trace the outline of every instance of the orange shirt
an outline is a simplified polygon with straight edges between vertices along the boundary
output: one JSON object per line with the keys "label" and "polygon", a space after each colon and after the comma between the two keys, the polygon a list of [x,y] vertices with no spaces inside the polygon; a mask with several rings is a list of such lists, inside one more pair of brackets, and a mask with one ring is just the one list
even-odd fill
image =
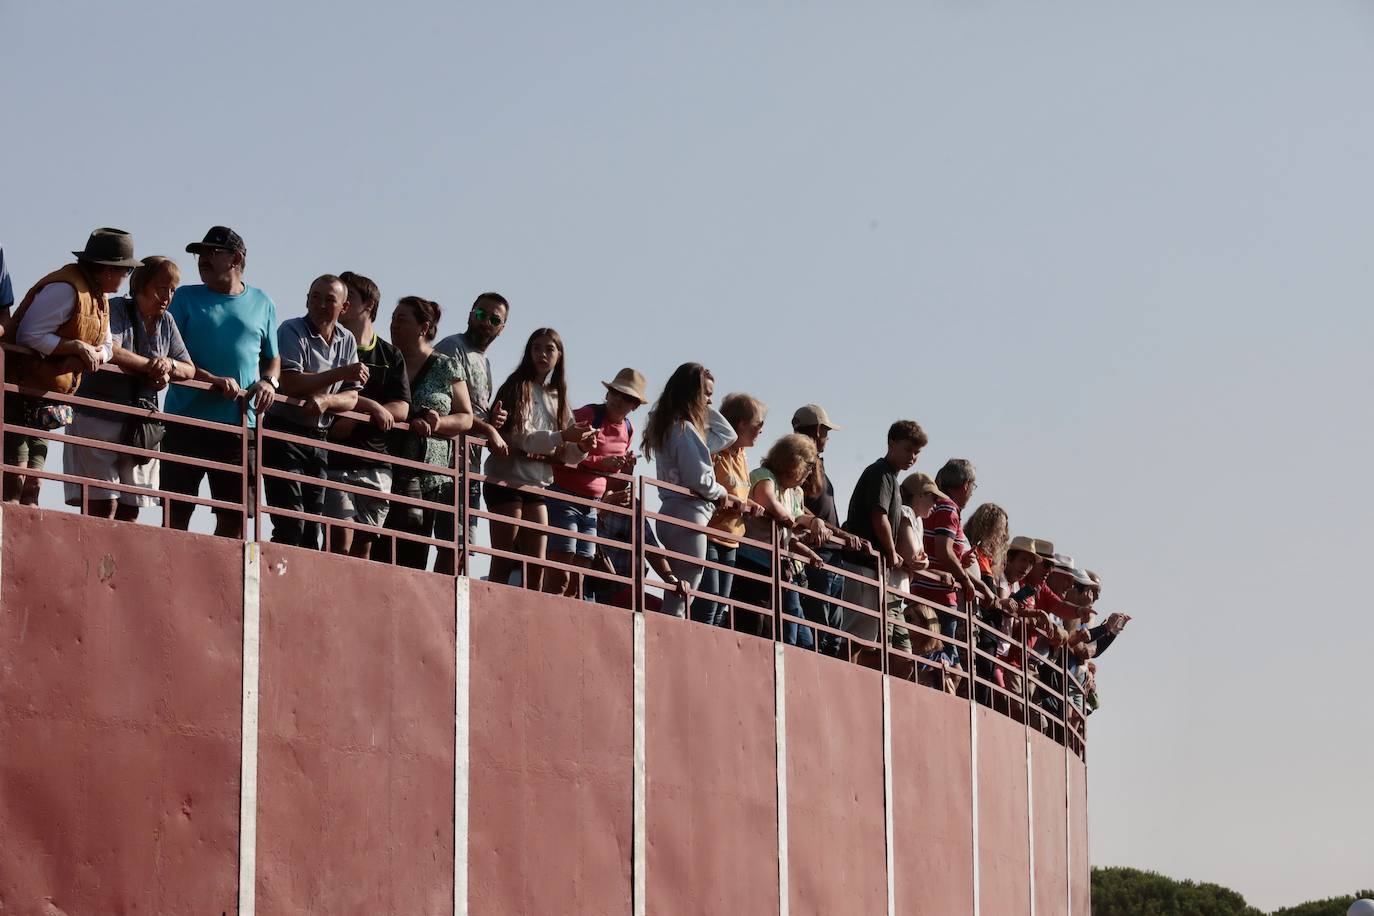
{"label": "orange shirt", "polygon": [[[733,496],[746,500],[750,489],[748,457],[745,448],[729,448],[717,453],[712,459],[716,480]],[[718,509],[708,523],[709,527],[717,529],[727,536],[710,538],[714,543],[730,548],[739,547],[737,539],[745,534],[744,518],[737,512],[722,514]]]}

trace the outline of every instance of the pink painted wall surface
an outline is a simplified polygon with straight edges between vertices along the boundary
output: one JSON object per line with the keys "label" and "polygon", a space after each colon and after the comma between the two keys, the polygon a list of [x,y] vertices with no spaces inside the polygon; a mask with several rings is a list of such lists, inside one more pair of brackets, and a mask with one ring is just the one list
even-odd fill
{"label": "pink painted wall surface", "polygon": [[1063,747],[1042,734],[1031,732],[1030,741],[1033,770],[1033,815],[1036,916],[1068,916],[1068,824],[1065,807],[1066,788],[1065,751]]}
{"label": "pink painted wall surface", "polygon": [[979,830],[980,850],[980,903],[988,912],[1012,914],[1030,912],[1029,849],[1025,726],[997,712],[980,707],[977,711],[978,723]]}
{"label": "pink painted wall surface", "polygon": [[257,911],[261,914],[449,914],[453,899],[454,643],[454,580],[290,547],[263,545],[261,572],[261,647]]}
{"label": "pink painted wall surface", "polygon": [[789,647],[785,655],[790,909],[793,916],[830,916],[842,913],[886,913],[886,852],[881,675],[874,671]]}
{"label": "pink painted wall surface", "polygon": [[240,741],[242,544],[145,528],[132,538],[126,525],[34,509],[5,507],[0,626],[0,913],[65,914],[232,912],[236,907]]}
{"label": "pink painted wall surface", "polygon": [[657,614],[646,615],[646,713],[648,913],[712,916],[724,913],[770,914],[779,911],[777,833],[776,745],[773,643]]}
{"label": "pink painted wall surface", "polygon": [[632,618],[628,612],[472,581],[470,900],[472,914],[627,914],[631,912],[632,786]]}
{"label": "pink painted wall surface", "polygon": [[890,681],[894,820],[894,887],[897,913],[913,916],[939,916],[973,912],[973,869],[969,706],[965,700],[904,681]]}

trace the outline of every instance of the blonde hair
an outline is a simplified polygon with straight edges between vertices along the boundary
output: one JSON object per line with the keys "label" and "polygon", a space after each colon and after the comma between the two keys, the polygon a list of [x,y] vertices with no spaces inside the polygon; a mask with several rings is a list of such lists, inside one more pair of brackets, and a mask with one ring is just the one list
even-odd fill
{"label": "blonde hair", "polygon": [[737,429],[748,423],[765,419],[767,412],[767,407],[760,399],[745,393],[734,392],[727,395],[721,403],[720,412],[731,425]]}
{"label": "blonde hair", "polygon": [[155,280],[166,274],[175,286],[180,283],[180,271],[176,262],[165,256],[149,256],[142,259],[142,265],[133,270],[128,281],[130,296],[135,298],[140,294]]}
{"label": "blonde hair", "polygon": [[994,577],[1000,579],[1003,575],[1009,540],[1009,525],[1007,513],[995,503],[986,503],[979,506],[972,514],[964,525],[964,532],[971,545],[977,548],[989,559]]}
{"label": "blonde hair", "polygon": [[[817,460],[818,455],[814,441],[809,437],[801,434],[793,433],[782,437],[774,443],[760,465],[771,472],[780,480],[797,476]],[[803,482],[806,476],[802,473]]]}

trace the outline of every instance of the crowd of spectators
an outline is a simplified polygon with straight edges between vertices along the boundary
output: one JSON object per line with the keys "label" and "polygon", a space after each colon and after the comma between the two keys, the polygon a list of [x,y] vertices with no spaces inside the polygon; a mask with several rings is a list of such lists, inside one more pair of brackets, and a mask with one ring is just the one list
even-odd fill
{"label": "crowd of spectators", "polygon": [[[511,303],[494,291],[476,297],[462,332],[437,341],[442,306],[417,295],[397,299],[387,341],[376,332],[382,298],[376,283],[354,271],[319,276],[308,288],[305,316],[278,321],[274,300],[244,281],[248,249],[239,233],[219,225],[185,248],[195,256],[201,283],[182,285],[177,263],[166,257],[137,258],[128,232],[96,229],[72,262],[39,279],[16,306],[0,248],[0,333],[27,350],[6,354],[6,382],[110,404],[111,409],[71,405],[16,391],[5,395],[6,422],[43,431],[67,427],[63,462],[65,501],[93,515],[130,521],[159,500],[146,489],[195,497],[206,478],[218,535],[242,537],[244,477],[214,465],[253,466],[253,438],[239,435],[241,416],[273,433],[263,439],[264,492],[274,541],[425,569],[454,573],[456,545],[473,542],[478,514],[490,520],[490,579],[576,598],[627,604],[633,553],[611,545],[634,540],[635,412],[647,406],[639,447],[655,467],[661,505],[643,524],[644,559],[665,585],[654,610],[769,637],[777,619],[785,643],[874,664],[885,620],[891,672],[946,689],[1035,696],[1040,708],[1063,715],[1058,696],[1089,713],[1096,705],[1096,663],[1131,618],[1121,613],[1097,619],[1102,580],[1043,538],[1015,535],[1004,509],[986,502],[964,517],[979,483],[971,461],[951,458],[932,476],[912,470],[929,439],[913,419],[891,423],[883,452],[857,478],[844,512],[823,458],[830,436],[841,429],[819,404],[796,409],[789,433],[761,446],[768,407],[747,393],[716,398],[714,374],[698,362],[679,365],[652,400],[644,374],[627,366],[603,382],[605,401],[576,407],[569,403],[564,342],[553,327],[533,330],[505,382],[495,386],[488,351],[506,327]],[[46,453],[43,436],[6,431],[4,499],[35,504]],[[197,503],[172,498],[167,518],[174,527],[188,528]],[[486,479],[459,494],[460,464]],[[148,419],[163,388],[168,423]],[[456,444],[465,433],[485,440],[461,455]],[[116,454],[91,442],[119,442],[135,450]],[[1066,684],[1052,661],[1060,657],[1075,677]],[[471,525],[457,531],[463,501]],[[969,644],[969,619],[978,621],[976,641]]]}

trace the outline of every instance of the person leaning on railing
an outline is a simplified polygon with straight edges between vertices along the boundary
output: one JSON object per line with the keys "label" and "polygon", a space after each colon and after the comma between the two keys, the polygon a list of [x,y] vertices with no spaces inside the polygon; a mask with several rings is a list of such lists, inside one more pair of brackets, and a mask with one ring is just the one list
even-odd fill
{"label": "person leaning on railing", "polygon": [[[888,570],[888,585],[900,591],[911,594],[913,577],[924,573],[947,582],[952,581],[946,573],[929,571],[930,562],[924,548],[924,521],[931,515],[938,500],[946,498],[929,475],[918,472],[905,476],[900,485],[902,521],[896,538],[901,564]],[[943,649],[943,642],[931,633],[939,630],[938,618],[928,606],[892,594],[887,608],[888,618],[917,623],[924,629],[914,634],[906,628],[889,623],[889,645],[905,652],[935,658]],[[927,670],[918,670],[908,660],[893,658],[889,669],[895,674],[910,678],[927,676]]]}
{"label": "person leaning on railing", "polygon": [[[347,301],[339,322],[355,336],[359,360],[369,371],[354,410],[370,419],[336,418],[329,431],[329,441],[385,456],[389,450],[389,433],[395,422],[404,422],[409,416],[410,389],[403,354],[375,331],[374,325],[380,302],[380,292],[374,281],[347,270],[339,275],[347,291]],[[392,467],[385,461],[334,452],[328,456],[329,481],[389,494],[393,483]],[[384,497],[358,494],[331,487],[325,495],[325,513],[329,518],[346,520],[381,528],[390,512],[390,504]],[[340,526],[331,526],[329,546],[332,551],[369,559],[376,534]]]}
{"label": "person leaning on railing", "polygon": [[[734,442],[714,453],[712,459],[716,481],[743,505],[748,505],[750,477],[747,449],[754,446],[764,426],[768,408],[758,399],[745,393],[731,393],[722,401],[720,413],[731,426],[735,434]],[[708,535],[705,560],[733,567],[737,562],[738,540],[745,533],[745,513],[733,505],[727,509],[716,509],[707,525],[719,531],[718,535]],[[700,583],[700,593],[692,602],[691,615],[694,620],[716,626],[726,627],[731,617],[728,604],[710,600],[710,596],[730,597],[734,575],[730,572],[705,567]]]}
{"label": "person leaning on railing", "polygon": [[[359,361],[355,337],[339,322],[348,294],[342,279],[328,273],[317,278],[311,285],[306,299],[306,315],[285,320],[278,329],[278,352],[281,363],[280,393],[288,398],[273,403],[265,420],[266,428],[308,440],[324,440],[336,414],[353,410],[370,371]],[[263,466],[322,481],[326,479],[329,455],[321,446],[271,437],[264,440]],[[263,484],[269,506],[317,516],[325,514],[324,486],[266,475]],[[320,548],[320,524],[277,513],[273,518],[272,542],[315,549]],[[296,399],[304,401],[303,407],[290,402]]]}
{"label": "person leaning on railing", "polygon": [[[549,517],[544,489],[554,481],[552,464],[577,465],[597,444],[597,432],[589,421],[574,421],[567,399],[565,350],[561,338],[553,328],[538,328],[529,336],[519,364],[498,390],[495,400],[508,405],[509,415],[502,430],[510,449],[508,455],[489,454],[484,467],[486,504],[490,513],[547,526]],[[494,519],[490,519],[491,548],[543,560],[547,542],[544,532]],[[494,555],[490,567],[490,580],[506,584],[519,561]],[[543,565],[529,562],[524,565],[523,586],[537,591],[542,588]],[[539,493],[515,487],[540,488]]]}
{"label": "person leaning on railing", "polygon": [[[687,489],[689,494],[660,487],[661,515],[704,527],[717,509],[743,509],[744,505],[717,481],[711,455],[734,442],[735,433],[722,416],[710,408],[715,377],[699,363],[684,363],[673,372],[649,415],[642,436],[644,456],[656,462],[656,473],[662,482]],[[680,555],[669,560],[670,569],[689,591],[697,591],[704,568],[690,559],[705,560],[707,535],[660,519],[656,526],[658,538],[667,550]],[[686,617],[686,600],[679,592],[665,594],[661,612],[680,617]]]}
{"label": "person leaning on railing", "polygon": [[[201,284],[186,284],[177,289],[169,309],[196,367],[196,379],[212,386],[213,391],[174,385],[165,396],[166,413],[237,426],[241,421],[239,397],[248,400],[247,424],[251,430],[273,402],[279,384],[280,364],[277,352],[277,310],[274,301],[261,290],[242,282],[246,265],[245,241],[229,227],[213,226],[201,241],[188,244],[185,251],[196,256]],[[239,433],[169,422],[162,450],[166,456],[182,455],[240,466],[245,446]],[[187,495],[197,495],[203,478],[207,480],[212,499],[237,504],[243,499],[243,479],[238,472],[205,469],[167,458],[161,473],[164,490]],[[239,509],[214,508],[216,536],[242,538],[244,516]],[[170,509],[171,526],[182,529],[188,528],[196,505],[173,499]],[[251,437],[247,443],[248,463],[246,470],[251,481],[256,464],[255,444]],[[250,508],[255,497],[249,492]]]}
{"label": "person leaning on railing", "polygon": [[[410,388],[409,431],[393,431],[392,453],[401,458],[447,468],[454,467],[454,440],[473,427],[473,415],[463,368],[457,360],[436,351],[432,345],[443,311],[438,303],[416,296],[407,296],[398,300],[391,319],[391,339],[404,358]],[[395,504],[389,514],[386,527],[398,531],[455,543],[457,520],[454,511],[454,477],[395,465],[392,492],[432,502],[434,508]],[[405,566],[424,570],[428,566],[429,544],[395,537],[395,561]],[[455,572],[455,549],[445,546],[436,551],[435,572],[451,575]],[[381,543],[373,550],[382,561],[391,559],[390,546]]]}
{"label": "person leaning on railing", "polygon": [[[172,381],[193,379],[195,368],[175,323],[167,311],[181,275],[175,262],[163,256],[147,257],[129,278],[129,296],[110,298],[110,332],[114,348],[111,362],[123,372],[88,372],[77,392],[78,396],[152,410],[158,410],[158,392]],[[160,460],[68,443],[63,452],[64,472],[88,479],[158,489]],[[157,450],[165,427],[158,421],[142,421],[131,415],[77,406],[67,434]],[[158,505],[157,497],[89,485],[85,512],[99,517],[136,520],[140,508]],[[67,505],[81,505],[82,485],[67,481],[64,486]]]}
{"label": "person leaning on railing", "polygon": [[[596,434],[593,446],[576,467],[558,463],[552,465],[553,483],[549,490],[548,522],[551,527],[593,536],[598,534],[599,514],[595,508],[558,499],[554,494],[564,493],[590,500],[601,500],[607,487],[606,474],[633,474],[637,458],[632,448],[634,428],[630,415],[647,402],[645,377],[635,369],[626,366],[610,382],[602,381],[607,396],[602,404],[587,404],[573,412],[572,419],[578,423],[588,423]],[[565,564],[589,567],[594,559],[596,543],[552,534],[548,540],[547,551],[549,559]],[[550,568],[544,572],[543,589],[548,592],[576,597],[581,595],[581,576]]]}
{"label": "person leaning on railing", "polygon": [[886,454],[864,469],[851,495],[844,527],[846,531],[870,544],[876,549],[878,556],[852,550],[845,553],[844,569],[853,575],[844,582],[843,598],[847,603],[871,609],[876,616],[869,616],[846,608],[843,617],[844,629],[869,642],[879,642],[881,635],[879,621],[885,612],[878,588],[859,579],[877,580],[879,557],[889,568],[901,565],[902,559],[896,545],[896,537],[901,521],[898,474],[911,468],[929,439],[916,421],[898,420],[888,428]]}
{"label": "person leaning on railing", "polygon": [[[19,345],[31,348],[36,354],[9,353],[6,363],[6,382],[69,395],[79,388],[84,372],[94,372],[113,355],[107,296],[117,292],[132,269],[142,264],[134,255],[133,237],[123,230],[104,228],[92,232],[83,251],[73,252],[77,261],[52,272],[32,287],[6,324],[5,333]],[[69,406],[49,404],[31,396],[5,395],[5,414],[7,421],[41,429],[54,429],[65,424],[72,414]],[[9,433],[4,436],[5,464],[42,470],[48,450],[47,441],[37,436]],[[39,478],[5,473],[3,499],[35,505],[38,498]]]}
{"label": "person leaning on railing", "polygon": [[[806,583],[802,562],[818,565],[823,561],[801,538],[806,537],[819,544],[829,540],[829,532],[824,523],[806,510],[801,485],[806,480],[817,457],[814,440],[793,432],[775,441],[758,468],[751,470],[749,499],[763,508],[762,515],[747,517],[745,524],[745,538],[771,543],[774,524],[780,529],[780,546],[802,558],[779,557],[781,581],[798,585]],[[772,583],[740,576],[735,578],[731,593],[733,599],[766,609],[772,609]],[[738,570],[772,577],[772,552],[748,543],[740,543],[737,559]],[[785,643],[807,649],[814,648],[813,629],[784,620],[783,633]],[[736,629],[761,635],[772,631],[771,622],[750,611],[736,609]],[[804,618],[799,593],[783,588],[781,608],[783,617]]]}

